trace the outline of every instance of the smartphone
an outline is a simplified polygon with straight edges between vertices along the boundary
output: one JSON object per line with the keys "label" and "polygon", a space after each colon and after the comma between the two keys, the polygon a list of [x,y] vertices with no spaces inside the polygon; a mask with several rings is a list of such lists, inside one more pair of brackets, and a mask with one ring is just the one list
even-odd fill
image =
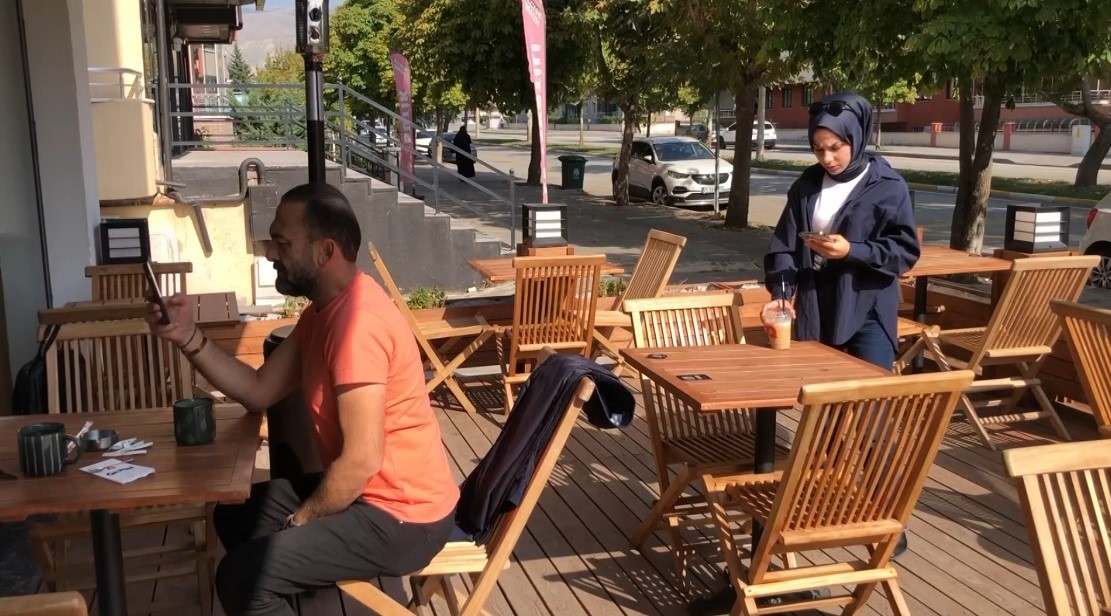
{"label": "smartphone", "polygon": [[167,307],[164,302],[155,276],[149,262],[144,262],[144,271],[148,289],[148,299],[152,302],[158,304],[162,312],[162,316],[159,322],[162,324],[170,324]]}
{"label": "smartphone", "polygon": [[800,239],[804,241],[815,239],[829,238],[829,234],[822,232],[807,231],[803,231],[798,234]]}

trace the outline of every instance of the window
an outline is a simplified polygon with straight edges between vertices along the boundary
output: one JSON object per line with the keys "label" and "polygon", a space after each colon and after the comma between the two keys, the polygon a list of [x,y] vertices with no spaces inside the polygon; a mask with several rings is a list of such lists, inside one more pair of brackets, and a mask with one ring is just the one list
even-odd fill
{"label": "window", "polygon": [[783,108],[788,108],[792,107],[793,103],[793,93],[794,85],[788,85],[783,89],[782,94],[782,103]]}
{"label": "window", "polygon": [[808,106],[812,103],[813,87],[809,84],[804,84],[802,88],[802,102],[803,106]]}
{"label": "window", "polygon": [[765,109],[773,109],[773,96],[774,92],[771,88],[766,89],[765,104]]}

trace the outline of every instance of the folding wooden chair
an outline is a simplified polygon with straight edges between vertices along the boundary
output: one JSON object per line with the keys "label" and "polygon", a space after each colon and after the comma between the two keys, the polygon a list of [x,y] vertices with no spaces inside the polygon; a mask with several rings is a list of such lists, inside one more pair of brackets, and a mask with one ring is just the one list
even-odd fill
{"label": "folding wooden chair", "polygon": [[[434,374],[426,383],[427,392],[431,393],[441,385],[445,385],[457,399],[463,409],[470,413],[475,413],[476,409],[455,376],[455,371],[497,331],[490,326],[480,314],[473,317],[449,318],[434,322],[418,322],[378,253],[371,242],[367,244],[370,256],[392,299],[404,316],[418,344]],[[474,338],[459,353],[448,360],[444,354],[455,341],[464,338]],[[439,348],[433,346],[432,341],[443,342]]]}
{"label": "folding wooden chair", "polygon": [[[512,329],[499,328],[498,343],[499,360],[503,373],[506,413],[510,411],[514,402],[513,388],[528,379],[529,363],[534,363],[539,352],[546,346],[561,352],[572,352],[591,357],[596,299],[601,266],[604,262],[604,255],[537,257],[517,257],[512,260],[517,275]],[[507,350],[504,343],[502,333],[509,338]]]}
{"label": "folding wooden chair", "polygon": [[[484,607],[490,595],[494,591],[501,572],[509,566],[509,558],[533,511],[584,405],[594,393],[594,383],[585,377],[580,381],[574,394],[538,461],[517,508],[502,515],[498,521],[489,541],[483,546],[470,541],[452,541],[447,544],[428,566],[410,576],[415,595],[409,607],[419,613],[436,593],[443,595],[453,616],[478,616],[486,613]],[[372,610],[385,616],[408,616],[412,613],[370,582],[354,580],[337,583],[339,588]],[[470,595],[465,596],[450,581],[455,574],[469,577],[473,585]],[[550,347],[540,357],[540,362],[556,352]]]}
{"label": "folding wooden chair", "polygon": [[[738,598],[732,614],[799,612],[843,605],[842,615],[855,614],[865,606],[877,583],[882,584],[894,614],[910,614],[889,561],[917,501],[960,393],[973,382],[972,371],[951,372],[871,379],[805,386],[799,396],[802,417],[785,470],[764,474],[703,476],[722,548]],[[869,554],[865,559],[772,570],[771,561],[776,556],[820,549],[852,559],[852,552],[830,549],[863,546]],[[725,509],[739,506],[764,528],[747,567],[743,562]],[[851,593],[815,598],[791,596],[797,593],[850,586]],[[770,597],[781,597],[782,604],[763,603]]]}
{"label": "folding wooden chair", "polygon": [[[92,301],[139,298],[146,297],[147,293],[143,264],[121,264],[86,266],[85,277],[92,278]],[[186,275],[192,272],[193,267],[191,262],[172,262],[170,263],[152,263],[152,268],[163,296],[168,296],[178,293],[186,293]]]}
{"label": "folding wooden chair", "polygon": [[26,616],[87,616],[88,610],[84,599],[79,592],[67,591],[69,592],[46,593],[0,598],[0,614]]}
{"label": "folding wooden chair", "polygon": [[[980,378],[961,399],[961,409],[987,447],[996,449],[987,430],[987,426],[1048,418],[1062,440],[1071,438],[1042,387],[1037,373],[1050,354],[1061,333],[1061,323],[1050,309],[1050,300],[1077,301],[1092,269],[1098,262],[1098,256],[1075,257],[1043,257],[1018,260],[1013,264],[1010,277],[986,327],[946,330],[926,329],[921,334],[921,339],[899,361],[905,366],[920,349],[943,370],[968,369],[983,377],[983,369],[992,366],[1010,366],[1018,372],[1018,377]],[[1034,396],[1040,410],[1028,412],[1015,411],[1015,407],[1028,391]],[[1007,397],[973,401],[968,395],[1003,392]],[[971,355],[967,362],[948,356],[943,351],[943,347]],[[978,412],[982,409],[1000,409],[996,415],[983,416]]]}
{"label": "folding wooden chair", "polygon": [[[661,495],[631,538],[632,546],[640,548],[654,530],[668,529],[676,559],[678,578],[685,586],[687,570],[692,548],[684,545],[680,533],[680,528],[709,525],[707,500],[701,495],[683,496],[703,473],[731,468],[752,468],[755,450],[754,419],[750,410],[737,409],[711,413],[700,413],[641,374],[641,385]],[[664,347],[690,347],[745,343],[740,317],[741,295],[733,293],[721,293],[629,300],[624,304],[632,319],[634,342],[637,348]],[[674,466],[679,467],[673,480],[670,469]]]}
{"label": "folding wooden chair", "polygon": [[1004,460],[1008,473],[1016,480],[1046,612],[1050,616],[1094,616],[1106,613],[1111,607],[1111,500],[1108,487],[1111,483],[1111,451],[1104,440],[1046,445],[1004,451]]}
{"label": "folding wooden chair", "polygon": [[614,373],[620,375],[624,362],[619,350],[602,331],[618,328],[628,329],[632,326],[624,305],[627,300],[659,297],[668,283],[678,260],[679,256],[687,241],[685,237],[653,229],[649,233],[644,247],[625,290],[614,306],[613,310],[597,311],[593,335],[601,351],[608,355],[618,363]]}
{"label": "folding wooden chair", "polygon": [[[193,396],[193,370],[179,350],[171,343],[151,335],[148,323],[140,320],[69,323],[59,326],[55,342],[46,355],[47,399],[49,413],[124,411],[171,407],[176,400]],[[197,577],[200,606],[206,615],[211,610],[211,581],[215,570],[216,540],[212,525],[212,505],[151,507],[120,513],[120,526],[125,530],[156,525],[188,523],[192,530],[192,537],[185,541],[124,552],[128,583],[192,575]],[[28,526],[31,543],[49,590],[87,589],[95,587],[91,564],[72,562],[68,553],[71,539],[89,536],[88,516],[76,514],[61,514],[48,521],[31,521]]]}
{"label": "folding wooden chair", "polygon": [[1101,437],[1111,438],[1111,310],[1058,300],[1052,300],[1049,306],[1061,321],[1067,334],[1069,347],[1076,371],[1096,421]]}

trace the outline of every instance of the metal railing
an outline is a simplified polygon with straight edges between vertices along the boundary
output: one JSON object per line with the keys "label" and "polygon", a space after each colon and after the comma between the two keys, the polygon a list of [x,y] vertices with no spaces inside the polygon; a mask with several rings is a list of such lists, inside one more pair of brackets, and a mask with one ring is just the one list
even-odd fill
{"label": "metal railing", "polygon": [[[516,243],[517,212],[516,177],[512,170],[506,173],[437,135],[403,119],[399,114],[343,84],[324,84],[325,96],[334,103],[324,113],[326,150],[328,157],[339,164],[343,176],[351,169],[368,173],[385,172],[398,179],[399,190],[419,186],[431,192],[433,209],[439,211],[441,199],[446,199],[481,217],[485,214],[441,187],[441,175],[457,179],[480,192],[492,201],[507,206],[510,216],[510,248]],[[211,125],[203,129],[194,128],[192,138],[172,140],[173,147],[258,146],[281,148],[305,147],[307,134],[303,84],[168,84],[179,102],[188,93],[191,110],[170,112],[172,121],[191,123],[195,120],[223,120],[231,129],[223,133],[214,132]],[[351,101],[356,101],[396,124],[430,140],[427,150],[412,143],[413,162],[431,166],[432,178],[430,182],[399,167],[399,154],[405,147],[397,133],[376,134],[372,123],[352,116],[347,109]],[[435,153],[450,149],[456,157],[465,156],[473,160],[475,164],[506,182],[508,197],[457,173],[455,169],[441,163]],[[385,142],[381,144],[364,142],[360,135],[360,129]]]}
{"label": "metal railing", "polygon": [[[117,95],[111,96],[92,96],[90,101],[95,103],[119,100],[141,100],[145,102],[153,102],[153,100],[145,96],[143,73],[137,70],[121,67],[89,67],[88,71],[90,92],[98,92],[111,88],[115,89]],[[100,79],[108,76],[110,80]]]}
{"label": "metal railing", "polygon": [[[1015,105],[1057,105],[1057,100],[1042,95],[1040,92],[1023,92],[1013,97]],[[1103,105],[1111,104],[1111,90],[1103,89],[1093,89],[1088,91],[1093,104]],[[1079,104],[1084,100],[1082,91],[1076,90],[1063,97],[1064,103]],[[973,95],[974,108],[982,108],[984,104],[984,95]]]}

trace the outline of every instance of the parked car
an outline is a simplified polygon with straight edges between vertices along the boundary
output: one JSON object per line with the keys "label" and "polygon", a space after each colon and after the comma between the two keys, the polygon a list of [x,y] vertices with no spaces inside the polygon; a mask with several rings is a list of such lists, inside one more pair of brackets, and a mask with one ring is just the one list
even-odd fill
{"label": "parked car", "polygon": [[[418,133],[414,143],[416,152],[429,158],[434,157],[433,138],[431,132],[424,134]],[[456,152],[450,148],[444,146],[443,151],[443,163],[454,163]],[[442,133],[441,137],[445,143],[452,143],[457,133],[455,132]],[[470,151],[472,157],[477,157],[477,149],[472,140]]]}
{"label": "parked car", "polygon": [[1090,285],[1111,290],[1111,193],[1102,199],[1089,213],[1087,220],[1087,230],[1080,243],[1079,250],[1086,255],[1098,255],[1102,258],[1091,274]]}
{"label": "parked car", "polygon": [[700,141],[704,142],[708,139],[709,130],[705,124],[700,123],[696,123],[691,125],[682,126],[679,132],[679,136],[688,136],[696,138]]}
{"label": "parked car", "polygon": [[[725,130],[718,133],[718,139],[721,148],[732,147],[736,142],[736,135],[737,125],[734,123]],[[764,147],[768,149],[773,149],[777,141],[777,137],[774,125],[771,122],[765,121],[764,127]],[[752,131],[752,141],[754,148],[757,140],[757,125],[754,121]]]}
{"label": "parked car", "polygon": [[[730,176],[733,170],[731,165],[724,161],[718,161],[718,175],[715,183],[715,156],[704,144],[691,137],[654,137],[634,139],[629,166],[629,196],[646,199],[658,205],[709,205],[713,203],[715,184],[718,188],[719,204],[728,201]],[[615,156],[611,177],[616,195],[617,166],[618,162]]]}

